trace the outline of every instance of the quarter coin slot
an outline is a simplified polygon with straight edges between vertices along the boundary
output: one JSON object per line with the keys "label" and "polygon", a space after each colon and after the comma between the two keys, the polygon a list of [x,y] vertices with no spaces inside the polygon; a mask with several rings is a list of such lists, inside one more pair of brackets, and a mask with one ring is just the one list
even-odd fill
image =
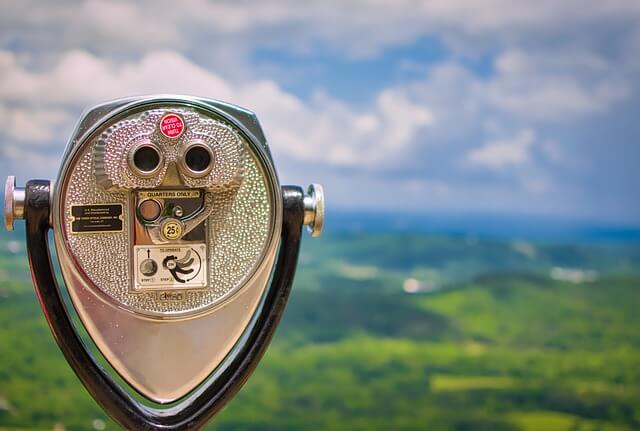
{"label": "quarter coin slot", "polygon": [[152,199],[147,199],[140,203],[139,208],[140,216],[146,221],[154,221],[160,216],[161,212],[161,205],[156,201]]}

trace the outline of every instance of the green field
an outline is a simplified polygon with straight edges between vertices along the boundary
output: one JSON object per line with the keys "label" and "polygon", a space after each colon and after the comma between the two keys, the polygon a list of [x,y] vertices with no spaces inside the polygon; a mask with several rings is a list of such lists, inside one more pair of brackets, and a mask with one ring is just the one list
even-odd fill
{"label": "green field", "polygon": [[[268,354],[243,390],[209,427],[215,430],[556,430],[606,431],[640,429],[640,245],[555,244],[456,237],[380,235],[328,235],[317,241],[306,241],[297,278],[288,309]],[[30,282],[24,251],[6,237],[0,243],[0,429],[118,429],[85,392],[58,351],[41,314]],[[407,279],[414,279],[415,294],[402,291]]]}

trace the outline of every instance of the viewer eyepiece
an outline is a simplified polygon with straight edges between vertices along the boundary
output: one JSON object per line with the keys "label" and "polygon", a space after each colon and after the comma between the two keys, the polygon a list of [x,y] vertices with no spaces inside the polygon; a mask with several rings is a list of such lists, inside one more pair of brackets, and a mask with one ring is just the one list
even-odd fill
{"label": "viewer eyepiece", "polygon": [[157,173],[161,166],[163,159],[159,148],[155,145],[149,142],[145,142],[132,147],[130,154],[130,164],[135,173],[143,177],[151,176]]}
{"label": "viewer eyepiece", "polygon": [[214,160],[214,156],[212,151],[205,143],[198,141],[192,142],[194,143],[187,144],[180,158],[180,164],[184,171],[186,171],[187,175],[194,177],[202,177],[208,175],[212,171]]}

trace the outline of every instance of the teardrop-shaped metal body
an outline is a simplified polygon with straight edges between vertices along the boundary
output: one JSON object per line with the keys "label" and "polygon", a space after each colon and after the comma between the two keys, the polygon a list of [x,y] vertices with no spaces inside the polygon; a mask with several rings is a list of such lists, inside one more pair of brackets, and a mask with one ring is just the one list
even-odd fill
{"label": "teardrop-shaped metal body", "polygon": [[186,396],[211,375],[236,346],[254,316],[267,287],[278,248],[283,212],[281,190],[263,134],[252,114],[235,106],[208,100],[169,96],[121,100],[97,107],[83,117],[69,143],[53,195],[52,223],[56,248],[65,283],[78,316],[100,352],[127,383],[146,398],[158,403],[171,403]]}

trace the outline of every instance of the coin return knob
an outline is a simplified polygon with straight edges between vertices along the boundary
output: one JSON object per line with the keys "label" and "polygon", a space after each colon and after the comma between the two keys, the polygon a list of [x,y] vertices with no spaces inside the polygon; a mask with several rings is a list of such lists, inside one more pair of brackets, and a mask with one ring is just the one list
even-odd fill
{"label": "coin return knob", "polygon": [[139,206],[139,211],[142,218],[146,221],[154,221],[160,216],[162,207],[161,209],[160,203],[152,199],[149,199],[142,202]]}

